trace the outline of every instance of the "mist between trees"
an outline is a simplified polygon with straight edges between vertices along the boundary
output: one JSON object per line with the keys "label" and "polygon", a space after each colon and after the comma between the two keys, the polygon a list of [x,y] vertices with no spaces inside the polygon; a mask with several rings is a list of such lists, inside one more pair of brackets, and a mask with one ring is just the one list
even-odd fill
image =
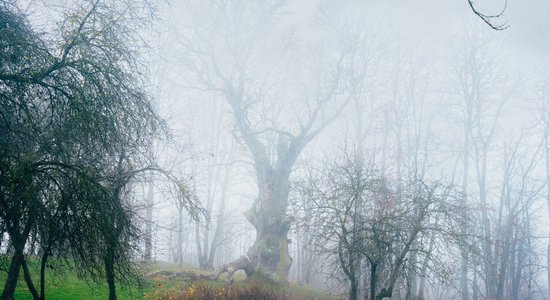
{"label": "mist between trees", "polygon": [[[1,299],[12,299],[21,279],[35,299],[44,299],[49,269],[69,269],[91,284],[108,283],[110,299],[116,299],[118,289],[141,284],[147,269],[161,261],[210,271],[200,279],[215,280],[225,272],[225,284],[233,285],[234,273],[242,270],[246,277],[258,275],[282,288],[294,281],[351,299],[548,299],[550,288],[550,84],[547,27],[535,10],[547,7],[534,2],[518,9],[500,1],[483,5],[470,1],[412,3],[408,1],[252,1],[186,0],[169,2],[86,0],[68,3],[63,1],[0,1],[0,266],[5,275]],[[28,267],[39,260],[39,269]]]}

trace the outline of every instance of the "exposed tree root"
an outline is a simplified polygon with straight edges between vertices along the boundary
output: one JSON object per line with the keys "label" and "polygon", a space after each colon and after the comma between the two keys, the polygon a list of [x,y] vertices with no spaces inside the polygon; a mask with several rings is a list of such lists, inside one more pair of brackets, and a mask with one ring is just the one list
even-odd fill
{"label": "exposed tree root", "polygon": [[224,273],[228,273],[225,279],[225,284],[231,285],[233,281],[233,274],[238,271],[243,270],[246,274],[248,278],[254,274],[254,270],[253,266],[248,257],[242,256],[236,260],[230,263],[221,266],[216,269],[212,274],[204,275],[198,275],[191,271],[176,272],[164,270],[160,270],[146,274],[146,277],[151,278],[177,279],[181,279],[185,281],[207,280],[211,281],[216,280]]}
{"label": "exposed tree root", "polygon": [[225,280],[225,284],[231,285],[233,281],[233,275],[236,271],[243,270],[246,274],[248,278],[254,274],[254,269],[252,264],[247,256],[241,256],[236,260],[230,263],[221,266],[217,268],[215,272],[209,275],[201,275],[201,278],[209,280],[217,280],[222,273],[227,273]]}

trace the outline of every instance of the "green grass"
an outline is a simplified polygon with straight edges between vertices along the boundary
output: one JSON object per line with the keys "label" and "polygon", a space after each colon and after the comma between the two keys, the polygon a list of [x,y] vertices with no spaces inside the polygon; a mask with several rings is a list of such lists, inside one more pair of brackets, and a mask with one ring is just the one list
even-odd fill
{"label": "green grass", "polygon": [[[75,273],[68,269],[61,270],[47,270],[45,279],[46,283],[45,291],[46,299],[50,300],[83,299],[108,299],[109,292],[107,284],[97,284],[89,283],[84,280],[77,277]],[[117,295],[119,299],[137,299],[142,298],[143,292],[151,292],[155,286],[155,281],[150,280],[146,280],[144,288],[141,291],[137,286],[127,287],[122,287],[117,284]],[[23,270],[20,270],[20,276],[14,296],[16,300],[25,299],[32,299],[32,296],[23,277]],[[30,260],[29,267],[35,287],[39,292],[39,272],[38,261]],[[2,293],[7,275],[5,271],[0,273],[0,294]]]}
{"label": "green grass", "polygon": [[[66,269],[61,272],[48,271],[46,277],[46,299],[51,300],[92,299],[108,299],[108,288],[106,283],[98,285],[90,285],[84,280],[78,278],[72,271]],[[143,299],[146,294],[149,300],[160,292],[168,290],[185,290],[190,286],[201,283],[193,282],[184,282],[180,279],[169,279],[161,277],[154,278],[146,278],[144,286],[139,290],[137,286],[127,287],[121,287],[119,283],[117,286],[117,293],[118,299]],[[258,285],[270,289],[282,289],[296,299],[336,299],[321,291],[294,283],[290,283],[289,287],[277,287],[265,282],[262,277],[255,276],[251,279],[246,279],[244,274],[237,273],[234,277],[235,281],[233,285],[237,287],[241,286]],[[209,272],[187,267],[179,267],[173,264],[162,263],[158,263],[146,268],[147,273],[159,270],[165,270],[174,272],[181,271],[193,272],[197,274],[204,274]],[[16,300],[27,299],[33,299],[22,276],[23,273],[21,269],[19,282],[14,296]],[[37,289],[39,289],[39,281],[38,262],[31,260],[30,267],[33,277],[33,281]],[[214,288],[220,289],[224,286],[223,275],[219,280],[205,283]],[[2,292],[6,277],[6,272],[0,272],[0,293]]]}

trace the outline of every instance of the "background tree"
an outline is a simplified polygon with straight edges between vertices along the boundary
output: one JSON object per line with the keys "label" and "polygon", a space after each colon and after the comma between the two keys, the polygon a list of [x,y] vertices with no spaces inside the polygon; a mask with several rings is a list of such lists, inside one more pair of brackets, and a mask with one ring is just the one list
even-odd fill
{"label": "background tree", "polygon": [[[535,93],[539,102],[539,117],[542,122],[542,139],[544,143],[543,151],[544,153],[544,159],[545,173],[547,180],[550,178],[550,90],[547,77],[545,74],[540,75],[539,82],[535,88]],[[550,240],[547,247],[547,282],[550,288]],[[547,208],[550,220],[550,184],[547,183],[546,196]],[[550,236],[550,227],[547,234]]]}
{"label": "background tree", "polygon": [[[445,269],[441,261],[433,256],[433,250],[421,247],[428,244],[430,239],[456,247],[460,244],[469,242],[459,231],[457,224],[470,223],[453,212],[463,208],[458,197],[451,188],[436,182],[428,184],[421,179],[412,178],[403,184],[393,183],[381,176],[382,172],[374,170],[374,165],[369,165],[351,156],[343,158],[342,162],[334,162],[318,171],[311,172],[301,189],[301,193],[313,206],[314,228],[317,250],[333,259],[350,282],[349,299],[357,299],[357,272],[353,269],[358,266],[356,260],[365,257],[369,267],[369,299],[381,299],[392,296],[398,279],[408,271],[408,263],[417,263],[406,258],[413,252],[420,253],[423,258],[429,260],[433,276],[442,276],[443,272],[437,273],[433,263],[437,263],[439,268]],[[361,198],[363,203],[360,211],[355,204]],[[358,234],[361,239],[353,239]]]}

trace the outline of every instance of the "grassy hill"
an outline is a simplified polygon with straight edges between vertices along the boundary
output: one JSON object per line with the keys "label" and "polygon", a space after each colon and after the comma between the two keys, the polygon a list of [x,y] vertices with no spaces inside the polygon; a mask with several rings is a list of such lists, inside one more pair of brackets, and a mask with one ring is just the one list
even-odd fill
{"label": "grassy hill", "polygon": [[[117,295],[119,299],[199,299],[325,299],[330,300],[339,298],[313,288],[292,283],[285,287],[273,285],[259,275],[248,279],[242,274],[235,274],[233,287],[225,287],[223,277],[216,281],[207,281],[179,277],[173,277],[176,273],[192,275],[206,274],[202,270],[186,267],[179,267],[173,264],[157,263],[144,269],[144,283],[142,287],[132,286],[131,287],[118,285]],[[78,278],[72,271],[66,269],[51,271],[46,277],[46,300],[96,299],[108,299],[108,288],[106,284],[96,285],[91,285],[82,279]],[[14,299],[32,299],[31,295],[21,275]],[[31,272],[33,272],[35,285],[39,284],[37,267],[31,262]],[[0,272],[0,294],[6,277],[6,272]]]}

